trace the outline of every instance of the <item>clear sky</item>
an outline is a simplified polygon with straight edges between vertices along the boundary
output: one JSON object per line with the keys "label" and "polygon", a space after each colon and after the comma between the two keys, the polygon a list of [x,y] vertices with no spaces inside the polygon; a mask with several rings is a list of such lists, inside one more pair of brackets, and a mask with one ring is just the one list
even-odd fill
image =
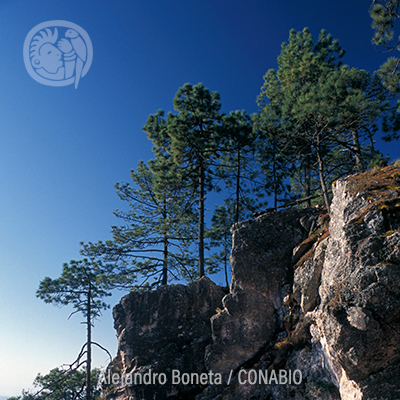
{"label": "clear sky", "polygon": [[[85,339],[85,326],[80,324],[82,318],[77,315],[67,319],[72,309],[59,309],[36,299],[35,293],[41,278],[60,276],[63,262],[79,258],[80,241],[95,241],[109,238],[110,226],[117,223],[111,211],[121,206],[114,189],[114,182],[129,181],[129,172],[142,159],[146,161],[152,157],[151,144],[141,130],[149,115],[160,109],[172,112],[172,100],[179,87],[188,82],[194,84],[201,82],[209,89],[220,93],[223,113],[242,108],[251,113],[257,111],[256,100],[263,82],[262,77],[269,68],[276,68],[281,43],[287,40],[290,28],[298,30],[309,27],[315,39],[322,28],[333,35],[347,51],[344,61],[349,66],[376,71],[388,55],[376,53],[371,43],[372,32],[368,0],[281,0],[190,0],[114,0],[68,0],[0,0],[0,331],[0,396],[16,395],[29,388],[38,372],[45,374],[61,364],[73,361]],[[87,75],[82,78],[78,88],[45,86],[33,80],[26,71],[23,59],[23,43],[29,31],[38,24],[52,20],[65,20],[80,25],[89,35],[93,45],[93,63]],[[95,325],[93,337],[115,355],[117,346],[110,309]],[[399,143],[377,145],[385,154],[400,158]],[[107,357],[96,351],[94,358],[97,366],[106,365]],[[110,300],[113,306],[119,299],[119,293]]]}

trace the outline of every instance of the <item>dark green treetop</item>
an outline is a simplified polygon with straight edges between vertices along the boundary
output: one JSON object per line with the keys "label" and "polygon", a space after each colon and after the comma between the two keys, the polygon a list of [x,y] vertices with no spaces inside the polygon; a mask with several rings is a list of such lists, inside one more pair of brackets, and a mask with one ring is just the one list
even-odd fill
{"label": "dark green treetop", "polygon": [[[372,41],[374,44],[385,51],[400,50],[400,36],[397,38],[395,37],[394,28],[396,21],[399,17],[398,11],[399,9],[399,0],[374,0],[370,7],[370,14],[373,21],[371,26],[374,30],[374,35]],[[392,56],[380,67],[379,73],[386,87],[397,94],[400,93],[400,73],[398,70],[400,62],[400,57]]]}
{"label": "dark green treetop", "polygon": [[[99,264],[87,259],[77,261],[73,260],[69,263],[64,263],[62,273],[59,278],[53,279],[46,277],[42,280],[35,295],[46,303],[63,306],[70,305],[76,310],[72,314],[80,312],[86,317],[93,319],[100,316],[102,311],[109,307],[102,299],[111,295],[110,290],[111,285],[106,272]],[[90,303],[90,312],[88,316],[88,300]],[[124,280],[127,278],[120,278]],[[89,290],[90,294],[88,299]]]}
{"label": "dark green treetop", "polygon": [[361,71],[342,65],[341,61],[344,51],[334,39],[323,30],[320,34],[318,40],[315,44],[308,29],[301,32],[290,31],[288,43],[283,43],[281,54],[278,58],[278,71],[269,70],[264,78],[265,82],[259,98],[260,113],[263,119],[274,121],[274,132],[279,135],[279,147],[285,149],[285,154],[291,158],[291,163],[298,166],[298,171],[302,171],[303,197],[311,196],[312,177],[317,175],[326,206],[329,210],[328,182],[336,178],[345,165],[361,165],[363,145],[360,132],[368,133],[369,140],[374,133],[373,125],[382,111],[386,109],[385,92],[377,77],[372,78],[366,71]]}

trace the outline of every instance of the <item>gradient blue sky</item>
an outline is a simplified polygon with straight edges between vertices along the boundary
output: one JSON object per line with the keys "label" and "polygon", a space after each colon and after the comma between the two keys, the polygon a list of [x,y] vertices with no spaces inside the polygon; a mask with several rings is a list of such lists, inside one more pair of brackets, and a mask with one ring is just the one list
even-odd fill
{"label": "gradient blue sky", "polygon": [[[129,172],[138,162],[152,158],[150,143],[141,129],[149,115],[159,109],[172,112],[172,98],[182,84],[203,82],[206,87],[220,93],[224,112],[243,108],[250,113],[257,111],[256,102],[266,70],[275,67],[281,44],[287,40],[290,28],[300,30],[308,26],[315,38],[323,28],[333,35],[347,51],[344,61],[348,65],[373,71],[378,69],[387,56],[376,52],[371,44],[372,31],[368,12],[369,0],[291,0],[273,1],[265,0],[117,1],[1,0],[0,5],[0,287],[0,396],[16,395],[29,388],[38,372],[45,374],[51,369],[74,359],[85,339],[85,328],[77,314],[68,320],[71,309],[59,309],[34,298],[39,281],[46,276],[55,278],[60,275],[63,262],[79,258],[79,241],[95,241],[108,238],[111,225],[116,223],[111,211],[121,206],[113,186],[116,181],[129,180]],[[86,30],[92,40],[94,52],[92,67],[75,91],[74,86],[52,87],[39,84],[28,75],[23,62],[22,51],[25,36],[37,24],[50,20],[66,20],[77,24]],[[115,355],[117,346],[110,309],[95,326],[93,337]],[[394,158],[400,158],[398,142],[379,148]],[[96,351],[94,357],[96,366],[106,365],[107,357]],[[113,306],[119,299],[119,293],[110,299]]]}

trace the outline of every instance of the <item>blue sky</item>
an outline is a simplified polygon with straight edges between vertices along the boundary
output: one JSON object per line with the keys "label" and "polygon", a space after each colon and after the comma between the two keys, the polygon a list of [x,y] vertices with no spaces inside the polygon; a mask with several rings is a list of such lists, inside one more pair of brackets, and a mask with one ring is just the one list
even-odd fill
{"label": "blue sky", "polygon": [[[371,44],[372,30],[368,13],[369,1],[357,0],[298,1],[238,0],[112,1],[0,0],[0,234],[0,396],[16,395],[29,388],[38,372],[45,374],[51,369],[74,359],[85,339],[85,328],[77,314],[68,320],[71,309],[59,309],[36,299],[35,293],[41,278],[60,276],[63,262],[79,258],[80,241],[95,241],[108,238],[111,225],[116,223],[111,211],[121,206],[114,189],[115,182],[129,181],[129,172],[142,159],[146,161],[152,157],[150,143],[141,129],[149,115],[160,109],[172,112],[172,98],[182,84],[203,82],[208,89],[220,92],[223,112],[244,108],[249,113],[257,111],[256,100],[263,82],[262,77],[269,68],[275,68],[282,41],[286,41],[291,28],[298,30],[309,27],[315,38],[323,27],[336,38],[347,51],[344,61],[348,65],[372,71],[377,70],[387,56],[376,52]],[[81,79],[77,90],[72,86],[58,87],[44,86],[32,79],[25,69],[22,53],[23,43],[28,32],[39,23],[52,20],[65,20],[80,25],[89,35],[93,45],[93,63],[87,75]],[[110,310],[95,324],[94,339],[116,354],[117,344]],[[377,147],[394,158],[400,158],[399,143]],[[94,359],[97,366],[106,364],[107,357],[95,351]],[[113,306],[119,299],[119,293],[110,299]]]}

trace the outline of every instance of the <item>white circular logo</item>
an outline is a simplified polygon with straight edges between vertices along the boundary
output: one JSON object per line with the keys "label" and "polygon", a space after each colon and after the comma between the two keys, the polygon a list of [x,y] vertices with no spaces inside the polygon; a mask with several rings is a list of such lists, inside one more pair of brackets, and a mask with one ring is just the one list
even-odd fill
{"label": "white circular logo", "polygon": [[25,40],[23,50],[23,54],[25,66],[30,76],[39,83],[50,86],[66,86],[74,83],[77,88],[81,78],[85,76],[91,65],[93,57],[93,47],[89,36],[85,30],[76,24],[66,21],[57,20],[44,22],[34,27],[28,34]]}

